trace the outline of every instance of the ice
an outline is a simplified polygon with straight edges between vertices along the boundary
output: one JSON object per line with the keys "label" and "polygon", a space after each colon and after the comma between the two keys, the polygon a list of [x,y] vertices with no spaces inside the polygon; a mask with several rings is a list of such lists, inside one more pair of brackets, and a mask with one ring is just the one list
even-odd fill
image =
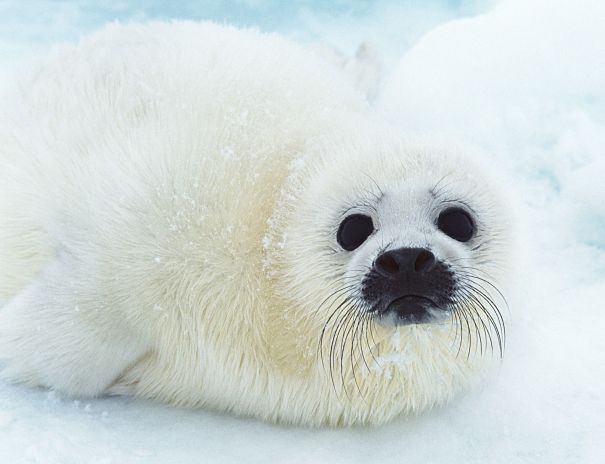
{"label": "ice", "polygon": [[[82,405],[55,393],[0,383],[0,463],[84,463],[310,462],[453,463],[596,463],[605,462],[605,336],[605,314],[602,301],[605,290],[605,19],[605,4],[597,0],[563,1],[515,0],[448,4],[444,2],[397,2],[385,0],[372,3],[355,2],[346,15],[341,2],[310,2],[280,11],[280,2],[256,0],[241,7],[251,15],[247,22],[284,33],[303,41],[319,40],[351,53],[363,39],[376,43],[387,66],[377,102],[391,120],[403,127],[477,147],[494,167],[508,176],[511,202],[517,202],[520,221],[517,267],[521,291],[511,304],[512,319],[504,361],[496,378],[446,406],[416,417],[399,419],[383,427],[324,430],[277,426],[207,411],[189,411],[126,398],[101,398]],[[50,41],[70,40],[115,15],[125,19],[185,15],[181,10],[142,11],[130,1],[94,10],[67,1],[51,8],[43,2],[7,1],[2,6],[0,62],[2,80],[33,55],[46,50]],[[231,20],[229,7],[202,15],[203,4],[191,16]]]}
{"label": "ice", "polygon": [[5,427],[7,427],[14,419],[14,417],[11,413],[3,412],[1,413],[0,414],[0,430]]}

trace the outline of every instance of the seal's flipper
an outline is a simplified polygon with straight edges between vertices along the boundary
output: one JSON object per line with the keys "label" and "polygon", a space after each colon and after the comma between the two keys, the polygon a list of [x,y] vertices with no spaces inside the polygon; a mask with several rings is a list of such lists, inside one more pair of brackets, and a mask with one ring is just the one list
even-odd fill
{"label": "seal's flipper", "polygon": [[108,317],[108,310],[102,301],[87,296],[86,289],[74,287],[74,282],[81,284],[82,280],[72,279],[74,270],[58,259],[52,263],[24,290],[5,305],[0,312],[0,363],[5,366],[0,375],[11,381],[53,388],[75,396],[94,396],[102,394],[127,367],[143,355],[147,349],[143,341],[137,338],[123,321]]}

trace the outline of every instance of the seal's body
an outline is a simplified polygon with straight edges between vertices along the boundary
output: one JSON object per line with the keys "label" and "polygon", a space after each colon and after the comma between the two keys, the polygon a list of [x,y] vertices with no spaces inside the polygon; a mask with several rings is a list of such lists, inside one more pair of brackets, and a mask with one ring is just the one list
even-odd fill
{"label": "seal's body", "polygon": [[457,158],[404,139],[372,117],[364,98],[334,69],[300,47],[278,37],[209,24],[157,23],[110,27],[56,53],[5,105],[0,126],[0,354],[6,379],[50,387],[75,396],[131,394],[188,406],[204,406],[272,420],[312,424],[381,423],[399,413],[442,403],[460,389],[484,363],[482,354],[499,348],[504,326],[496,303],[500,279],[506,268],[508,226],[503,207],[482,176]]}

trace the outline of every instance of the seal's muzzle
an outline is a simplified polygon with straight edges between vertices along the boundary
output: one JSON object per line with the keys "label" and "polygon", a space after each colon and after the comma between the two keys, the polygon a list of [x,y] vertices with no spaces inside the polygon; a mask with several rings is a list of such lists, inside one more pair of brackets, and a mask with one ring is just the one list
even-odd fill
{"label": "seal's muzzle", "polygon": [[375,313],[382,319],[392,320],[396,324],[404,324],[429,322],[435,319],[435,315],[442,311],[447,311],[452,303],[452,296],[454,292],[454,277],[448,266],[437,260],[432,252],[423,248],[399,248],[383,252],[377,257],[370,272],[366,276],[362,283],[362,293],[365,299],[371,307],[370,311]]}

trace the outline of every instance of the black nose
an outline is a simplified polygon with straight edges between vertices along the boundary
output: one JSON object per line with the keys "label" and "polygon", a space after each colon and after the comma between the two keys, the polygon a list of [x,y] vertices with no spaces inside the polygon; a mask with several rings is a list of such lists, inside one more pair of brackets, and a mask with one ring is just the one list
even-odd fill
{"label": "black nose", "polygon": [[374,265],[376,270],[385,277],[394,277],[403,273],[426,272],[432,269],[436,262],[435,257],[429,250],[421,248],[400,248],[382,253],[375,261]]}

